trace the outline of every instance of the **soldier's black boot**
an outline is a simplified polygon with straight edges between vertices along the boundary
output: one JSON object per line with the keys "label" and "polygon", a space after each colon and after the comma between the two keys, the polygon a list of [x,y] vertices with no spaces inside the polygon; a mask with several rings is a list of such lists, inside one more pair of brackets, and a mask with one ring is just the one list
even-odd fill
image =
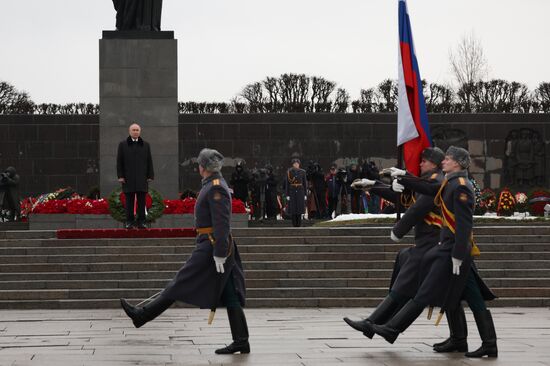
{"label": "soldier's black boot", "polygon": [[412,299],[405,304],[403,308],[392,317],[386,324],[382,325],[372,324],[371,326],[374,332],[384,338],[388,342],[392,344],[394,343],[400,333],[404,332],[418,317],[422,313],[424,306],[418,304]]}
{"label": "soldier's black boot", "polygon": [[358,321],[354,321],[346,317],[345,316],[344,320],[347,324],[356,330],[362,332],[367,337],[372,339],[374,335],[374,331],[372,329],[371,324],[382,324],[386,323],[391,316],[398,310],[400,303],[392,298],[389,294],[377,307],[374,311],[368,318]]}
{"label": "soldier's black boot", "polygon": [[481,347],[475,351],[466,353],[465,356],[472,358],[479,358],[485,356],[498,358],[497,339],[493,320],[491,314],[489,310],[485,310],[478,312],[473,312],[476,323],[482,342]]}
{"label": "soldier's black boot", "polygon": [[154,319],[161,314],[175,302],[161,294],[152,301],[143,307],[136,307],[131,305],[124,299],[120,299],[121,305],[127,316],[131,318],[135,327],[139,328],[148,322]]}
{"label": "soldier's black boot", "polygon": [[228,307],[227,311],[233,342],[229,346],[215,350],[215,354],[231,354],[239,352],[242,354],[250,353],[250,346],[248,340],[249,336],[246,318],[243,309],[240,307]]}
{"label": "soldier's black boot", "polygon": [[456,309],[451,312],[446,312],[446,315],[450,332],[450,337],[443,342],[437,343],[433,345],[434,351],[442,353],[455,352],[461,352],[463,353],[468,351],[467,338],[467,325],[463,307],[459,304]]}

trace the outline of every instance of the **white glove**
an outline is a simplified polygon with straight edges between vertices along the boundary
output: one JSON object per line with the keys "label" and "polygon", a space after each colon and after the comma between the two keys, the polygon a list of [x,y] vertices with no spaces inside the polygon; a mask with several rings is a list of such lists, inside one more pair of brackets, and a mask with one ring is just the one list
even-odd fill
{"label": "white glove", "polygon": [[391,177],[396,177],[406,175],[406,171],[395,167],[391,167],[390,169],[389,167]]}
{"label": "white glove", "polygon": [[455,275],[459,276],[460,274],[460,267],[463,261],[452,257],[452,261],[453,267],[452,271],[453,275]]}
{"label": "white glove", "polygon": [[286,196],[286,200],[289,201],[290,201],[290,196]]}
{"label": "white glove", "polygon": [[308,201],[307,200],[307,196],[308,195],[304,196],[304,200]]}
{"label": "white glove", "polygon": [[352,188],[355,189],[361,189],[370,187],[375,185],[376,181],[367,179],[356,179],[351,185]]}
{"label": "white glove", "polygon": [[399,242],[403,239],[402,238],[398,238],[394,233],[392,229],[390,236],[391,240],[393,240],[395,242]]}
{"label": "white glove", "polygon": [[404,191],[405,187],[396,180],[398,179],[394,179],[392,183],[392,189],[395,193],[396,192],[400,193]]}
{"label": "white glove", "polygon": [[226,260],[226,258],[224,257],[219,257],[215,256],[212,258],[214,258],[216,269],[217,272],[223,274],[224,272],[224,264]]}

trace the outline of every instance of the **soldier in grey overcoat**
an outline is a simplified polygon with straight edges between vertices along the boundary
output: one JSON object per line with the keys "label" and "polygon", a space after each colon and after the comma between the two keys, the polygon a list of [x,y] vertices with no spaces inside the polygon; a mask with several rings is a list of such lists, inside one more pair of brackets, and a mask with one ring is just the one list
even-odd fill
{"label": "soldier in grey overcoat", "polygon": [[[474,198],[473,189],[467,178],[467,169],[471,163],[468,150],[452,146],[447,151],[442,166],[446,176],[442,183],[427,182],[407,175],[405,171],[393,167],[392,176],[397,177],[400,184],[417,192],[435,196],[434,202],[441,208],[443,223],[440,238],[440,243],[425,254],[421,264],[420,279],[421,283],[414,298],[408,301],[403,308],[391,317],[384,325],[368,324],[369,330],[380,335],[392,344],[399,334],[407,329],[428,305],[437,306],[448,312],[454,312],[460,305],[461,298],[466,300],[474,315],[483,344],[477,351],[465,353],[466,357],[497,357],[496,333],[490,311],[486,308],[485,301],[494,299],[495,296],[482,280],[473,262],[472,251],[474,244],[472,240]],[[446,351],[460,351],[467,350],[465,322],[464,320],[463,339],[453,339],[453,331],[451,327],[451,338],[447,341],[451,347]]]}
{"label": "soldier in grey overcoat", "polygon": [[229,346],[216,350],[217,354],[250,353],[248,330],[246,319],[243,309],[245,305],[245,290],[244,273],[238,249],[230,233],[231,203],[231,195],[227,184],[220,173],[224,157],[216,150],[203,149],[198,156],[199,171],[202,177],[202,188],[199,193],[195,207],[195,225],[197,232],[196,247],[190,257],[167,286],[153,301],[142,307],[134,307],[121,298],[121,304],[126,313],[133,321],[134,325],[138,328],[157,317],[177,300],[203,308],[215,308],[218,304],[226,306],[233,340]]}
{"label": "soldier in grey overcoat", "polygon": [[[344,321],[353,328],[362,332],[365,336],[372,338],[374,334],[365,323],[378,324],[383,324],[410,299],[416,295],[419,283],[420,264],[427,251],[436,246],[439,240],[440,230],[442,222],[439,208],[435,207],[433,197],[425,194],[415,193],[413,199],[412,193],[404,194],[403,190],[395,179],[391,187],[378,180],[359,179],[352,183],[352,188],[368,189],[370,193],[376,194],[393,203],[400,202],[408,207],[406,213],[393,227],[390,235],[392,240],[398,242],[414,227],[415,237],[413,247],[404,248],[398,253],[390,287],[390,292],[369,317],[358,322],[345,317]],[[440,168],[441,163],[444,158],[444,152],[438,148],[425,148],[422,154],[422,160],[420,164],[421,178],[437,182],[443,182],[443,174]]]}

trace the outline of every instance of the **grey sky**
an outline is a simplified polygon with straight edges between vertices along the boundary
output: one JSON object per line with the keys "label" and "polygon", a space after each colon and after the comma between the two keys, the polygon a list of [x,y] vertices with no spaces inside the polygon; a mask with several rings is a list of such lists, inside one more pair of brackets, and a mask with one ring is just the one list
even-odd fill
{"label": "grey sky", "polygon": [[[162,26],[164,30],[174,30],[178,43],[179,101],[229,101],[248,83],[286,72],[322,76],[347,89],[353,97],[357,97],[360,89],[374,86],[384,78],[397,78],[397,0],[164,0]],[[0,78],[29,93],[35,102],[98,102],[98,42],[102,30],[114,29],[115,12],[111,0],[0,0],[2,8],[0,27]],[[408,0],[416,49],[422,76],[430,81],[444,83],[453,80],[449,71],[448,53],[464,33],[473,31],[481,38],[490,67],[490,76],[524,82],[532,89],[542,81],[550,81],[550,43],[547,17],[550,12],[550,0]]]}

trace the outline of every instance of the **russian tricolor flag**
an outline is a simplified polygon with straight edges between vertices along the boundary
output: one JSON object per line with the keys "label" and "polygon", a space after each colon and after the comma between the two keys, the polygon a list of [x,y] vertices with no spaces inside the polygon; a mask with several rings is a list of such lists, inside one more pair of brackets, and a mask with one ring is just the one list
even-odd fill
{"label": "russian tricolor flag", "polygon": [[419,175],[419,165],[421,158],[421,154],[424,149],[432,145],[431,136],[428,121],[426,107],[422,89],[422,85],[419,68],[415,52],[409,15],[408,13],[406,0],[399,0],[399,44],[398,113],[397,146],[403,145],[403,156],[406,169],[415,175]]}

